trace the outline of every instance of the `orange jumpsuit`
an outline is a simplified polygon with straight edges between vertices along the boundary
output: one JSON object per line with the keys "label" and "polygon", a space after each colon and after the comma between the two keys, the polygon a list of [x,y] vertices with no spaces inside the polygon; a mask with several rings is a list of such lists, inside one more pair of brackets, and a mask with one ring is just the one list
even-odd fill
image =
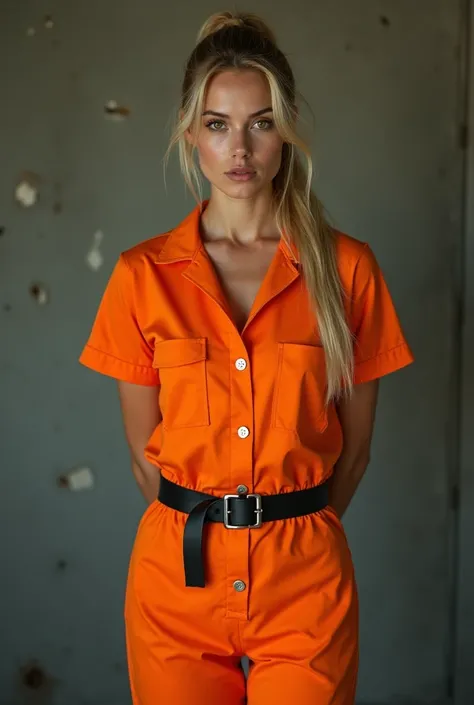
{"label": "orange jumpsuit", "polygon": [[[80,359],[84,365],[120,380],[143,385],[161,386],[160,401],[163,418],[149,439],[145,455],[167,478],[186,487],[219,496],[229,493],[282,493],[310,487],[327,480],[342,450],[342,431],[334,405],[325,406],[325,356],[298,265],[298,252],[280,242],[241,335],[236,328],[227,302],[199,234],[199,209],[197,205],[178,227],[122,253],[106,288],[90,337]],[[301,517],[268,522],[257,529],[229,530],[221,524],[207,524],[205,538],[206,588],[185,587],[183,561],[183,531],[187,516],[156,501],[147,507],[140,521],[130,563],[125,606],[128,663],[134,705],[287,705],[352,705],[355,695],[358,660],[358,602],[351,555],[341,523],[332,507]],[[348,320],[355,335],[355,384],[378,378],[412,362],[413,355],[405,339],[384,278],[369,245],[337,231],[337,255]],[[243,654],[249,656],[250,669],[247,684],[239,662]]]}

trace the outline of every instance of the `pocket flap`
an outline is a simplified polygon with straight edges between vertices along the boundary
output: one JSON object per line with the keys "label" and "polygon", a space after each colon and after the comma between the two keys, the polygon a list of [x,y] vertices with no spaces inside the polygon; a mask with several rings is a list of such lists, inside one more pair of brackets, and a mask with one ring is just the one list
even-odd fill
{"label": "pocket flap", "polygon": [[279,343],[280,350],[290,362],[307,361],[309,362],[317,360],[318,364],[325,363],[325,351],[323,347],[319,345],[288,343]]}
{"label": "pocket flap", "polygon": [[171,339],[158,342],[155,346],[154,352],[153,367],[159,368],[174,367],[193,363],[205,360],[207,356],[206,353],[206,338],[186,338],[184,339]]}

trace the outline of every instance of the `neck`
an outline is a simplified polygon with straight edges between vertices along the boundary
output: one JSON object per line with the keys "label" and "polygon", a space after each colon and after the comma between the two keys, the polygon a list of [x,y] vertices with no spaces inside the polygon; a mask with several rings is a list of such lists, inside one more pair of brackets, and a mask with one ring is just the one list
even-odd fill
{"label": "neck", "polygon": [[278,236],[275,220],[273,203],[270,194],[264,193],[258,194],[255,198],[243,199],[231,198],[219,191],[214,191],[211,196],[201,218],[202,235],[204,240],[218,240],[225,239],[245,245],[251,245],[262,239],[272,239]]}

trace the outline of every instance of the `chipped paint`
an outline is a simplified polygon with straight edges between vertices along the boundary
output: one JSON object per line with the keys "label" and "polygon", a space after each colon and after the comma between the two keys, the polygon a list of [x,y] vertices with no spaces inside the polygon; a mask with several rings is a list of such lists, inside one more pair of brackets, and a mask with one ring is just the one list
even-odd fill
{"label": "chipped paint", "polygon": [[28,208],[33,206],[38,201],[39,193],[40,177],[33,172],[24,172],[21,176],[19,181],[15,190],[15,200],[23,207]]}
{"label": "chipped paint", "polygon": [[21,182],[17,187],[15,194],[17,200],[22,206],[26,207],[30,207],[36,203],[37,197],[37,191],[29,183],[25,182]]}
{"label": "chipped paint", "polygon": [[111,100],[106,103],[104,110],[107,117],[118,121],[122,121],[130,115],[130,109],[124,106],[119,105],[115,100]]}
{"label": "chipped paint", "polygon": [[20,668],[19,674],[21,687],[26,697],[28,693],[28,702],[33,702],[30,698],[34,694],[34,702],[44,704],[52,702],[53,692],[58,683],[57,679],[52,677],[37,660],[32,660]]}
{"label": "chipped paint", "polygon": [[46,15],[44,21],[44,25],[46,29],[51,29],[54,27],[54,23],[53,19],[51,15]]}
{"label": "chipped paint", "polygon": [[23,674],[23,682],[26,687],[33,690],[37,690],[42,688],[45,682],[45,675],[43,670],[35,665],[33,665],[26,668]]}
{"label": "chipped paint", "polygon": [[83,467],[81,468],[74,469],[67,473],[62,475],[58,479],[58,483],[59,487],[73,491],[80,491],[94,488],[94,477],[90,468]]}
{"label": "chipped paint", "polygon": [[49,293],[47,289],[43,284],[37,282],[30,285],[30,294],[36,301],[40,305],[46,305],[49,301]]}
{"label": "chipped paint", "polygon": [[36,31],[35,27],[29,27],[26,32],[26,33],[28,37],[32,37],[36,35]]}
{"label": "chipped paint", "polygon": [[100,246],[102,242],[104,236],[102,231],[100,229],[94,233],[93,239],[93,243],[91,247],[86,256],[86,262],[90,269],[96,271],[102,266],[103,262],[103,256],[100,250]]}

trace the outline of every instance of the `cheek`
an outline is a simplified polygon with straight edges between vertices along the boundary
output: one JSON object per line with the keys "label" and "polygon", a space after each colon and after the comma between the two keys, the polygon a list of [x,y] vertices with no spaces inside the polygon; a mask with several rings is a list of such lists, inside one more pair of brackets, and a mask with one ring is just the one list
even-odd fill
{"label": "cheek", "polygon": [[197,146],[200,165],[203,171],[211,171],[223,161],[225,157],[225,146],[222,139],[203,139],[198,142]]}
{"label": "cheek", "polygon": [[278,171],[281,165],[283,143],[280,137],[262,142],[258,151],[258,157],[267,170],[272,173],[272,178]]}

